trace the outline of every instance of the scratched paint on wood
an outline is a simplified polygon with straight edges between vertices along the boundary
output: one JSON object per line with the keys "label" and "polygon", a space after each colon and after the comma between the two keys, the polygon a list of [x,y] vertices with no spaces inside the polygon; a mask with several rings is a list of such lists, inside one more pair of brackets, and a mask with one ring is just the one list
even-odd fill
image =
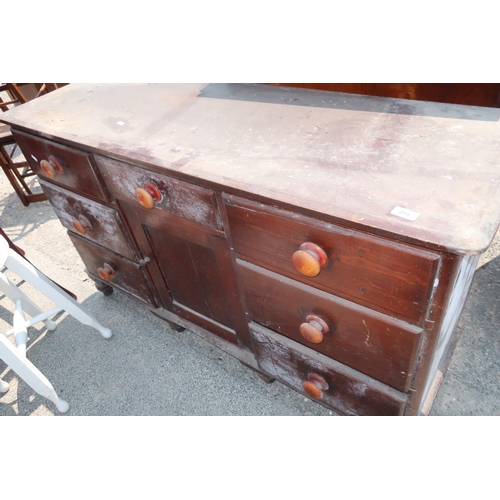
{"label": "scratched paint on wood", "polygon": [[[1,119],[10,125],[34,129],[45,136],[74,141],[101,153],[145,161],[182,174],[341,219],[361,227],[372,228],[394,236],[419,240],[430,246],[444,248],[467,254],[482,252],[492,240],[500,220],[500,113],[497,109],[340,94],[304,89],[281,89],[259,85],[224,85],[215,97],[208,92],[206,84],[166,85],[115,85],[73,84],[3,114]],[[414,222],[389,213],[398,206],[421,214]]]}
{"label": "scratched paint on wood", "polygon": [[61,188],[54,187],[42,180],[39,181],[41,185],[52,205],[62,224],[69,230],[75,232],[73,225],[73,221],[78,219],[80,215],[85,216],[91,224],[91,228],[86,230],[84,237],[96,243],[130,259],[134,259],[133,253],[124,231],[121,220],[116,210],[110,208],[93,202]]}
{"label": "scratched paint on wood", "polygon": [[162,198],[154,203],[156,209],[165,210],[179,216],[216,229],[221,229],[221,223],[216,203],[214,192],[210,190],[183,182],[136,167],[132,169],[128,165],[110,160],[102,157],[96,157],[96,161],[100,170],[107,181],[107,185],[115,197],[138,205],[135,195],[136,189],[147,183],[153,184],[159,191]]}
{"label": "scratched paint on wood", "polygon": [[318,401],[344,415],[402,415],[407,396],[352,369],[272,332],[254,323],[250,325],[256,351],[257,361],[259,365],[265,372],[295,389],[303,392],[303,382],[308,380],[309,374],[319,375],[325,379],[329,386],[328,390],[323,391],[323,397]]}

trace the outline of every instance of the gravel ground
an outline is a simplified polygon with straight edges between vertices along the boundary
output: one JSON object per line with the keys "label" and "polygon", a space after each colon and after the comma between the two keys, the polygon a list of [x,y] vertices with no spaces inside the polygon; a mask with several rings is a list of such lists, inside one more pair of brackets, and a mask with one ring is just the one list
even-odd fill
{"label": "gravel ground", "polygon": [[[113,330],[114,335],[109,341],[64,313],[55,318],[59,328],[49,333],[41,325],[30,329],[28,356],[49,379],[61,396],[70,403],[69,415],[294,415],[329,416],[335,414],[279,383],[267,384],[236,360],[188,331],[177,333],[139,304],[117,291],[107,298],[98,292],[84,273],[84,266],[48,202],[42,202],[23,207],[2,172],[0,176],[0,225],[14,242],[26,250],[28,258],[45,273],[78,295],[79,301],[98,319]],[[464,330],[430,415],[500,415],[500,238],[498,237],[481,259],[461,320]],[[38,395],[0,360],[0,376],[11,385],[10,391],[0,397],[0,416],[15,415],[59,415],[53,404]],[[11,317],[12,303],[0,294],[0,329],[6,330]],[[23,289],[44,307],[52,305],[26,284],[22,284]],[[36,187],[36,180],[32,179],[31,184]]]}

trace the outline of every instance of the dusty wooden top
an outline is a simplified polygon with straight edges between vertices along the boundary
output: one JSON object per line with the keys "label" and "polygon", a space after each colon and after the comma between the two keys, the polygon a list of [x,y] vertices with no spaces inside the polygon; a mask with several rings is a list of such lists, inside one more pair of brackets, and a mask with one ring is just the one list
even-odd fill
{"label": "dusty wooden top", "polygon": [[252,84],[137,84],[123,85],[72,84],[1,115],[0,121],[36,132],[44,137],[65,139],[118,158],[136,159],[190,176],[330,216],[387,234],[468,254],[479,253],[487,248],[495,234],[500,221],[500,110],[496,109],[351,95],[303,89],[288,89]]}

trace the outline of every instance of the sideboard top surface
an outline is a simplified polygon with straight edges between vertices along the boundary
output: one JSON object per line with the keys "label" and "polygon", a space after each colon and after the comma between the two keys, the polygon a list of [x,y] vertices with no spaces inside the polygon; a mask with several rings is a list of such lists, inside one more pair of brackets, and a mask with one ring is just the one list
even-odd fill
{"label": "sideboard top surface", "polygon": [[251,84],[72,84],[2,114],[0,121],[52,139],[63,139],[121,159],[136,160],[301,209],[327,215],[357,226],[461,253],[474,254],[485,250],[493,238],[500,221],[500,109],[403,100]]}

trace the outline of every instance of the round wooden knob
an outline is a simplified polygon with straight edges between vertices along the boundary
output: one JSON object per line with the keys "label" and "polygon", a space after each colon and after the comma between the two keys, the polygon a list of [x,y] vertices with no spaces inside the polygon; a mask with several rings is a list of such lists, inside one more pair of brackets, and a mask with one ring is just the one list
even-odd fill
{"label": "round wooden knob", "polygon": [[323,377],[315,374],[309,374],[307,381],[303,382],[302,386],[307,395],[314,399],[321,399],[323,396],[323,391],[328,390],[329,386]]}
{"label": "round wooden knob", "polygon": [[83,225],[79,220],[75,219],[72,220],[72,225],[76,232],[83,235],[86,234],[86,230]]}
{"label": "round wooden knob", "polygon": [[80,234],[82,235],[86,234],[87,230],[92,230],[92,226],[90,222],[85,216],[81,215],[79,215],[77,220],[75,217],[72,221],[72,225],[75,230]]}
{"label": "round wooden knob", "polygon": [[48,160],[40,160],[40,167],[42,171],[47,177],[51,178],[55,178],[56,173],[62,173],[63,171],[62,167],[59,162],[53,155],[48,157]]}
{"label": "round wooden knob", "polygon": [[146,182],[143,186],[136,189],[135,192],[135,196],[138,202],[145,208],[150,209],[154,208],[156,202],[162,200],[162,196],[157,187],[150,183]]}
{"label": "round wooden knob", "polygon": [[40,167],[42,171],[47,177],[51,178],[55,178],[56,172],[55,168],[46,160],[41,160],[40,163]]}
{"label": "round wooden knob", "polygon": [[324,340],[324,334],[329,331],[329,327],[322,319],[318,317],[313,315],[309,315],[306,319],[307,322],[301,324],[299,328],[301,335],[307,340],[312,343],[319,344]]}
{"label": "round wooden knob", "polygon": [[57,173],[63,173],[63,169],[60,163],[57,159],[57,158],[52,155],[51,154],[48,158],[49,163],[50,163]]}
{"label": "round wooden knob", "polygon": [[313,277],[318,275],[322,267],[326,264],[327,258],[326,254],[321,247],[313,243],[307,242],[301,245],[299,250],[294,253],[292,257],[292,262],[296,270],[302,274],[309,277]]}
{"label": "round wooden knob", "polygon": [[97,271],[99,275],[103,280],[108,281],[109,281],[112,276],[116,274],[114,270],[109,264],[105,263],[104,263],[103,267],[98,269]]}

